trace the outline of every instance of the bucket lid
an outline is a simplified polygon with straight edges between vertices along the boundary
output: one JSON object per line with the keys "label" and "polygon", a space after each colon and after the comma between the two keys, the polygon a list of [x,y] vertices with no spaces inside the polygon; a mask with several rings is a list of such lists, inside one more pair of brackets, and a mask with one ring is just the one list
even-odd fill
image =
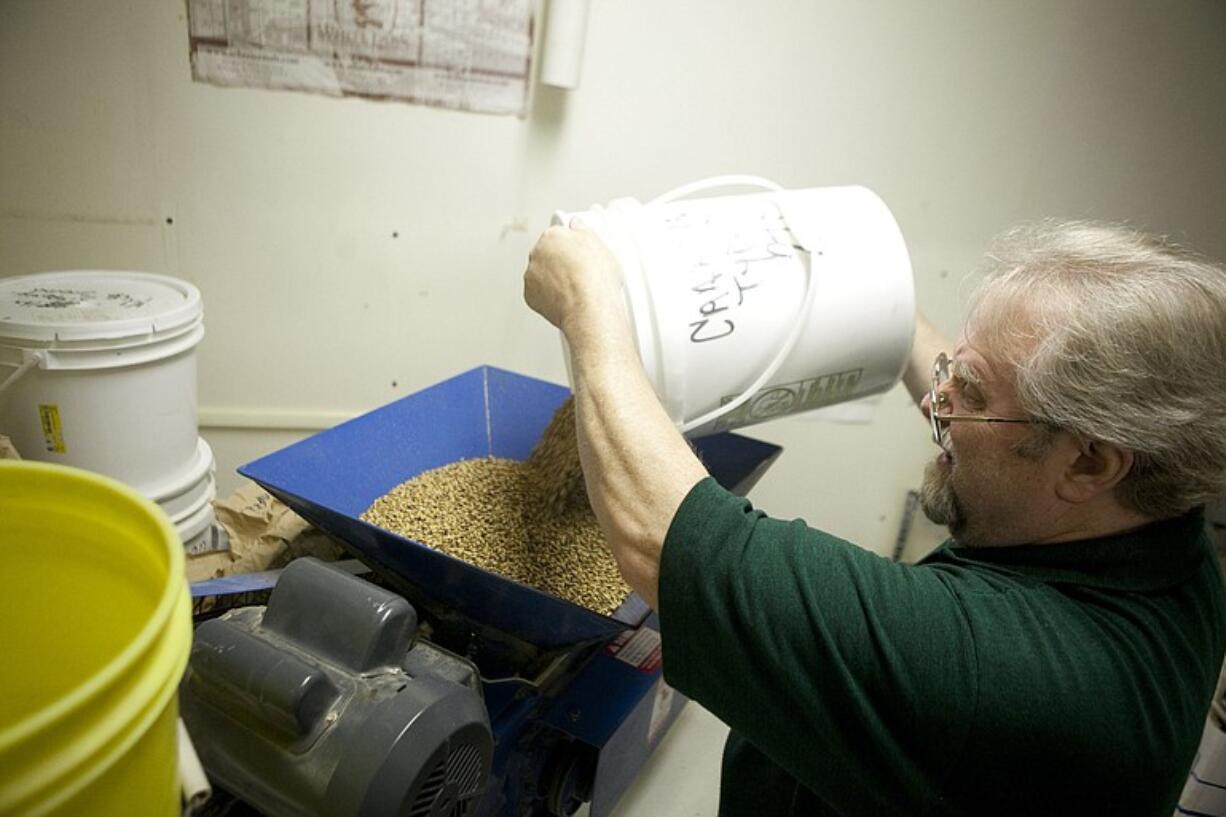
{"label": "bucket lid", "polygon": [[41,341],[77,341],[145,336],[179,328],[200,320],[203,310],[200,292],[193,284],[171,277],[141,272],[90,270],[76,270],[33,274],[0,279],[0,338]]}

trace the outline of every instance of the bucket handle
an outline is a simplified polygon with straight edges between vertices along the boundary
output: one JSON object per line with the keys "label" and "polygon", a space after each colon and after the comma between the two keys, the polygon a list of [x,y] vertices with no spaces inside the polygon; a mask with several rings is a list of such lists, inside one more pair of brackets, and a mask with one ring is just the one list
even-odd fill
{"label": "bucket handle", "polygon": [[197,814],[212,797],[212,788],[189,733],[183,720],[179,718],[177,724],[178,776],[182,801],[184,805],[183,814],[187,817]]}
{"label": "bucket handle", "polygon": [[[802,251],[808,255],[806,288],[800,311],[779,351],[768,365],[750,385],[735,399],[681,425],[680,430],[683,434],[714,421],[738,408],[753,397],[779,369],[795,347],[803,330],[817,290],[813,268],[814,254],[801,232],[793,228],[785,208],[777,204],[784,221]],[[784,188],[771,180],[751,175],[725,175],[697,181],[679,187],[652,200],[649,205],[665,204],[710,189],[733,186],[746,186],[759,187],[775,192],[782,192]]]}
{"label": "bucket handle", "polygon": [[732,174],[703,179],[683,185],[657,197],[649,202],[647,206],[662,204],[684,198],[703,191],[725,187],[740,186],[759,187],[775,192],[785,190],[782,186],[766,178],[752,175]]}
{"label": "bucket handle", "polygon": [[32,353],[26,353],[26,356],[22,363],[6,378],[0,384],[0,398],[2,398],[5,391],[13,386],[27,373],[35,367],[44,362],[44,355],[40,352],[34,352]]}

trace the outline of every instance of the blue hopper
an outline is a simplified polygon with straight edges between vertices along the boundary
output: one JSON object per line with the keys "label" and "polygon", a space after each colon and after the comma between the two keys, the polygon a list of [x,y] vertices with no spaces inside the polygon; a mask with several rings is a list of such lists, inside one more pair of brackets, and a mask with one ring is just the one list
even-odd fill
{"label": "blue hopper", "polygon": [[[373,502],[399,484],[426,471],[461,460],[491,456],[520,460],[527,458],[557,408],[570,393],[567,388],[491,366],[480,366],[396,401],[243,466],[239,470],[346,547],[395,588],[434,612],[484,627],[547,652],[607,640],[623,630],[640,626],[651,611],[633,592],[611,616],[598,614],[571,602],[501,576],[375,526],[358,518]],[[712,475],[727,488],[744,496],[781,452],[780,447],[735,434],[723,433],[695,440],[693,444]]]}

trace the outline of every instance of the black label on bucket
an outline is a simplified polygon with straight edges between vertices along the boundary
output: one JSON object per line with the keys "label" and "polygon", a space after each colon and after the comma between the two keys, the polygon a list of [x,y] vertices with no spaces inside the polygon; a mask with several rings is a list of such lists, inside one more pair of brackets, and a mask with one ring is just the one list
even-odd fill
{"label": "black label on bucket", "polygon": [[[847,400],[854,396],[863,375],[863,368],[822,375],[793,383],[773,385],[760,391],[735,409],[717,419],[714,427],[716,431],[749,424],[771,418],[801,411],[807,411]],[[720,405],[725,405],[738,398],[740,394],[721,397]]]}
{"label": "black label on bucket", "polygon": [[692,208],[679,204],[671,205],[675,210],[662,218],[666,236],[683,267],[688,289],[682,296],[682,313],[687,317],[689,342],[698,344],[721,340],[735,334],[743,310],[764,299],[760,287],[776,276],[780,263],[794,268],[801,248],[793,239],[777,203],[771,200],[751,199],[737,204],[726,203],[716,210],[699,206]]}

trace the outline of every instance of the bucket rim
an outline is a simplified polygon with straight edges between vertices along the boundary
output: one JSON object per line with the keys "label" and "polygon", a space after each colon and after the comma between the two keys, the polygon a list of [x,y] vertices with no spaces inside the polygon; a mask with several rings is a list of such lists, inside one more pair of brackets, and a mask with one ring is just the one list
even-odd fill
{"label": "bucket rim", "polygon": [[120,501],[153,520],[159,532],[158,540],[168,553],[167,576],[157,605],[137,634],[103,667],[59,698],[0,731],[0,752],[8,751],[52,724],[69,717],[129,672],[140,659],[156,647],[158,640],[182,605],[183,594],[186,590],[185,558],[178,534],[170,520],[157,505],[125,484],[106,476],[71,466],[28,460],[0,460],[0,478],[7,471],[19,474],[36,474],[63,484],[75,482],[109,494],[112,501]]}
{"label": "bucket rim", "polygon": [[203,300],[199,288],[185,280],[162,274],[130,270],[70,269],[39,272],[13,276],[0,280],[0,297],[22,286],[50,286],[62,281],[77,281],[94,277],[100,284],[108,282],[117,285],[125,280],[138,282],[144,285],[158,285],[178,293],[183,301],[158,312],[132,317],[95,320],[52,321],[15,317],[0,318],[0,342],[15,346],[25,342],[86,341],[117,341],[143,337],[158,338],[169,332],[201,321],[203,316]]}
{"label": "bucket rim", "polygon": [[178,539],[182,547],[189,540],[199,535],[213,523],[216,517],[212,504],[215,492],[210,491],[210,495],[196,506],[187,510],[176,519],[171,521],[175,524]]}
{"label": "bucket rim", "polygon": [[[191,605],[189,588],[185,585],[175,596],[175,603],[183,608],[181,627],[187,633],[182,646],[176,646],[169,637],[154,643],[147,660],[159,672],[146,672],[122,696],[122,702],[112,706],[96,719],[97,726],[88,740],[72,743],[67,751],[52,755],[54,762],[45,764],[23,781],[24,785],[12,793],[17,804],[22,807],[34,799],[37,807],[29,816],[36,817],[56,811],[104,778],[131,749],[144,739],[157,720],[172,706],[177,720],[177,690],[188,661],[191,637]],[[135,715],[125,709],[124,704],[136,702]]]}
{"label": "bucket rim", "polygon": [[[205,439],[198,435],[195,448],[188,463],[169,475],[160,477],[155,483],[138,484],[131,486],[141,495],[151,500],[165,511],[165,506],[177,499],[194,492],[214,476],[216,465],[214,453]],[[175,514],[167,512],[173,521]]]}

